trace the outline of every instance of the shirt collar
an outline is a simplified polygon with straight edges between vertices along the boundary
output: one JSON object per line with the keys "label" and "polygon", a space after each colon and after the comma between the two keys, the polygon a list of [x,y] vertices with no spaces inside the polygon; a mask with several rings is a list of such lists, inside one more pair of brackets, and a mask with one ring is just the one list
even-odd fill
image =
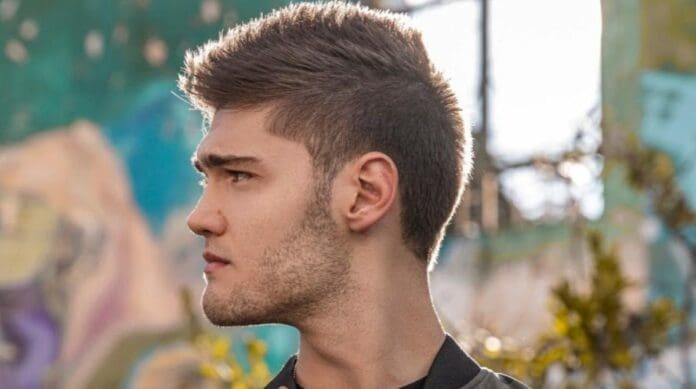
{"label": "shirt collar", "polygon": [[445,341],[437,354],[429,371],[424,386],[425,389],[439,389],[460,388],[472,380],[481,370],[480,366],[469,356],[464,352],[450,335],[446,335]]}
{"label": "shirt collar", "polygon": [[[480,366],[460,348],[456,341],[449,335],[447,335],[429,370],[424,387],[426,389],[440,389],[459,388],[463,386],[473,379],[481,370]],[[294,366],[296,362],[297,356],[293,355],[286,363],[279,373],[266,387],[266,389],[278,389],[284,386],[288,389],[298,389],[293,376]]]}

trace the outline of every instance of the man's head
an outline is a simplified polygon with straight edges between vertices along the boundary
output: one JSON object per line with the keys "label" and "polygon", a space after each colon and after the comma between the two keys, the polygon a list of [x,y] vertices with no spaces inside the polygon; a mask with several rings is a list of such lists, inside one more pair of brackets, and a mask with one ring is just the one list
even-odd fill
{"label": "man's head", "polygon": [[390,157],[398,169],[401,230],[404,243],[422,261],[429,262],[437,251],[445,226],[455,209],[471,165],[471,140],[462,120],[455,96],[444,78],[430,63],[419,33],[406,25],[400,17],[354,5],[336,2],[325,4],[297,4],[274,12],[265,17],[234,28],[215,42],[211,42],[188,54],[179,83],[191,102],[211,119],[222,108],[242,109],[263,106],[272,106],[268,127],[269,133],[304,144],[311,157],[314,169],[329,183],[345,163],[370,151],[382,152]]}

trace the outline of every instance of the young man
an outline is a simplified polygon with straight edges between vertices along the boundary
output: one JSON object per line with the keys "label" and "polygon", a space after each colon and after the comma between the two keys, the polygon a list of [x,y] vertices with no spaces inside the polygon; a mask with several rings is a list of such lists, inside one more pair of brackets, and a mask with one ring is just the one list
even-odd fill
{"label": "young man", "polygon": [[344,3],[296,4],[235,28],[219,39],[188,53],[179,85],[193,104],[208,117],[210,125],[193,158],[195,167],[205,176],[203,194],[187,220],[191,230],[205,238],[206,287],[201,303],[210,322],[224,326],[282,323],[296,327],[301,335],[299,349],[268,388],[520,388],[521,383],[476,365],[443,330],[430,299],[428,272],[435,259],[443,233],[459,200],[471,167],[471,141],[450,86],[430,63],[418,32],[407,26],[398,16]]}

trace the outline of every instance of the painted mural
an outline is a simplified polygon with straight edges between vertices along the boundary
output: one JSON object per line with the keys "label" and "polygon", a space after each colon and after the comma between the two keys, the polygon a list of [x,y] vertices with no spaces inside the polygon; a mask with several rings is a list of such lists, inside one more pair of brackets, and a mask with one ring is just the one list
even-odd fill
{"label": "painted mural", "polygon": [[241,362],[235,381],[248,377],[247,387],[256,387],[283,363],[296,346],[295,331],[271,326],[226,331],[206,326],[196,302],[202,289],[201,242],[186,229],[185,218],[198,196],[197,178],[188,161],[201,135],[201,117],[177,96],[175,81],[185,50],[217,35],[218,31],[286,2],[279,1],[229,2],[209,0],[185,2],[72,0],[59,3],[33,1],[0,0],[0,85],[0,115],[8,119],[0,122],[0,380],[2,388],[219,387],[232,380],[209,365],[222,357]]}

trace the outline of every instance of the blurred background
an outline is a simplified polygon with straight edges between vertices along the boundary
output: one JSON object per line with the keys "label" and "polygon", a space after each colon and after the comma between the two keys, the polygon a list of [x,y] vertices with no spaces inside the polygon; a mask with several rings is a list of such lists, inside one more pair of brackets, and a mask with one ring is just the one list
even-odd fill
{"label": "blurred background", "polygon": [[[696,275],[696,4],[690,0],[452,0],[373,0],[364,5],[407,13],[422,32],[432,60],[450,81],[476,137],[476,163],[473,179],[447,235],[431,279],[434,301],[446,329],[482,364],[516,376],[534,387],[693,388],[696,377],[694,284]],[[189,158],[201,136],[202,118],[181,99],[174,83],[186,50],[217,36],[219,31],[289,3],[281,0],[118,0],[0,0],[0,217],[0,388],[261,388],[297,349],[298,335],[292,327],[272,326],[221,329],[208,325],[199,307],[202,279],[201,241],[186,229],[185,219],[200,192]]]}

